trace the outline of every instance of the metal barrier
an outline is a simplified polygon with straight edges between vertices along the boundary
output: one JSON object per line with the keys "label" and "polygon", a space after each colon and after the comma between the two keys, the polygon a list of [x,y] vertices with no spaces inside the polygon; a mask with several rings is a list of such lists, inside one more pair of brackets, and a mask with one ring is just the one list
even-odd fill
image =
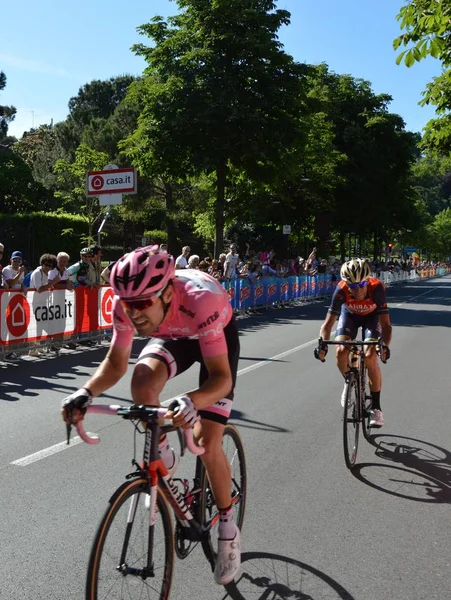
{"label": "metal barrier", "polygon": [[38,293],[34,290],[28,290],[26,294],[16,291],[0,290],[0,358],[15,354],[22,354],[26,352],[52,348],[57,351],[65,344],[102,341],[112,334],[112,311],[113,293],[109,285],[96,288],[77,287],[72,291],[62,289]]}
{"label": "metal barrier", "polygon": [[[112,332],[112,315],[113,291],[108,285],[95,288],[76,287],[73,291],[61,290],[40,293],[30,289],[25,295],[18,291],[0,290],[0,359],[13,354],[23,354],[35,350],[52,349],[57,352],[65,344],[97,342],[110,339]],[[222,284],[227,292],[232,306],[236,313],[244,315],[260,310],[297,305],[315,301],[332,295],[337,283],[332,275],[318,275],[312,276],[292,276],[285,278],[266,277],[253,284],[246,279],[237,279]],[[430,277],[441,276],[451,273],[451,268],[441,268],[397,273],[383,272],[378,276],[386,286]]]}
{"label": "metal barrier", "polygon": [[235,279],[222,284],[229,296],[233,309],[240,314],[247,314],[257,310],[274,308],[310,302],[331,295],[335,289],[336,283],[331,275],[317,275],[313,276],[292,276],[285,278],[266,277],[253,284],[247,279]]}

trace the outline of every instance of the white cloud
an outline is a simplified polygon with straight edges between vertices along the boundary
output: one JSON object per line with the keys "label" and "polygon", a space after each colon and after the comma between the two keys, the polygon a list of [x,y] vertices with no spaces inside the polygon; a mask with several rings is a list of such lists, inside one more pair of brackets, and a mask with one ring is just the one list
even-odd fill
{"label": "white cloud", "polygon": [[79,79],[79,76],[66,70],[66,69],[51,65],[39,60],[32,60],[2,53],[0,53],[0,63],[1,63],[20,69],[35,73],[47,74],[59,77],[74,79]]}

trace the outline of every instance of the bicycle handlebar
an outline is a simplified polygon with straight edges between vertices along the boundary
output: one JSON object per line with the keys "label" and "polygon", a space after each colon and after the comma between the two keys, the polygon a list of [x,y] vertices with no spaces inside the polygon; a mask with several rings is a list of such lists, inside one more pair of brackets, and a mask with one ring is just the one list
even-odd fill
{"label": "bicycle handlebar", "polygon": [[361,346],[374,345],[372,346],[381,345],[385,345],[381,337],[376,341],[367,341],[347,340],[343,340],[339,341],[335,340],[325,340],[319,336],[318,341],[318,345],[324,344],[331,345],[340,345],[357,346]]}
{"label": "bicycle handlebar", "polygon": [[[128,407],[119,405],[108,405],[94,404],[87,408],[86,413],[97,414],[101,414],[115,416],[121,416],[125,418],[139,418],[138,413],[140,408],[142,410],[146,408],[150,409],[151,407],[140,407],[132,406]],[[194,440],[192,429],[183,429],[183,433],[187,448],[195,455],[201,455],[205,453],[205,448],[197,445]],[[83,420],[79,420],[75,425],[78,434],[85,443],[92,445],[96,445],[101,441],[99,436],[87,433],[84,429]],[[157,415],[159,419],[165,419],[168,412],[167,408],[152,407],[152,413]],[[135,410],[136,415],[133,414]]]}

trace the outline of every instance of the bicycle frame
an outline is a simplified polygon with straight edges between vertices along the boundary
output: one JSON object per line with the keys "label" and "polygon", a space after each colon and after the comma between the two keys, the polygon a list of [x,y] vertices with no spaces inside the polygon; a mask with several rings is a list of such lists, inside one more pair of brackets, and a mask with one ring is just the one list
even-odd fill
{"label": "bicycle frame", "polygon": [[[189,485],[181,492],[177,486],[160,456],[158,447],[161,434],[177,431],[179,435],[181,454],[183,456],[187,447],[194,454],[198,456],[204,453],[205,449],[196,445],[192,437],[192,430],[184,430],[182,435],[178,429],[171,425],[160,425],[161,420],[165,418],[168,409],[147,406],[91,405],[85,412],[89,413],[115,415],[131,420],[138,420],[146,424],[142,462],[140,466],[134,459],[133,464],[137,467],[136,471],[126,477],[141,477],[148,482],[150,502],[147,508],[149,512],[148,563],[144,570],[146,571],[127,568],[127,573],[143,576],[153,576],[153,539],[157,510],[157,488],[159,488],[172,508],[178,522],[183,527],[183,534],[189,541],[202,542],[207,541],[210,531],[220,520],[217,512],[206,524],[200,524],[193,515],[190,505],[197,492],[201,492],[201,488],[189,490]],[[126,534],[121,554],[121,560],[120,565],[124,563],[138,501],[136,496],[131,503],[128,516]],[[82,420],[75,425],[81,438],[88,444],[96,444],[100,442],[99,436],[87,434],[84,430]],[[232,505],[239,501],[239,497],[232,498]]]}

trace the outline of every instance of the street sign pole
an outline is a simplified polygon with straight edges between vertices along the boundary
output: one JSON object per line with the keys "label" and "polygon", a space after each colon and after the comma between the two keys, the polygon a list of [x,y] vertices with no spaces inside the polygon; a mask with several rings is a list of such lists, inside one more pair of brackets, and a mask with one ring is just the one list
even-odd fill
{"label": "street sign pole", "polygon": [[97,233],[98,245],[101,246],[101,233],[110,213],[110,206],[122,204],[123,195],[127,195],[136,194],[137,188],[136,169],[132,168],[120,168],[114,164],[106,164],[102,171],[94,171],[88,172],[87,177],[86,195],[89,197],[98,197],[100,206],[107,206],[109,207],[101,224]]}

